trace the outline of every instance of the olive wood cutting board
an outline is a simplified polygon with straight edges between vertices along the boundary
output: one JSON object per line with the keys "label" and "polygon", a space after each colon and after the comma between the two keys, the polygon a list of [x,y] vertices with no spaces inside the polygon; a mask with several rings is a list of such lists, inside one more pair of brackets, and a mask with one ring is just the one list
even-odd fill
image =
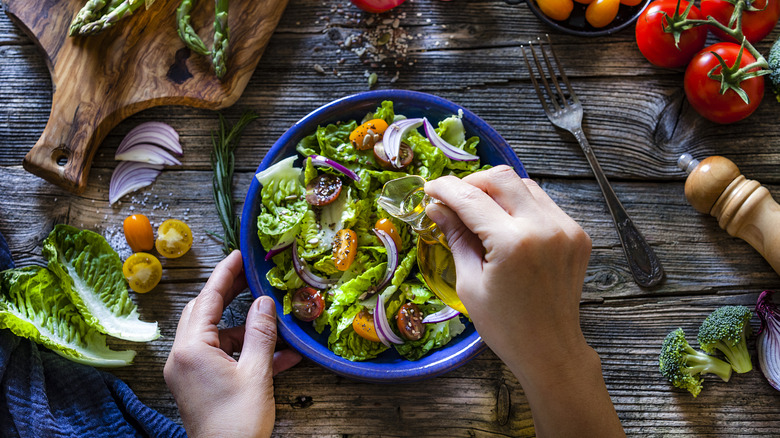
{"label": "olive wood cutting board", "polygon": [[[1,0],[6,12],[43,50],[53,83],[52,107],[49,119],[40,138],[25,157],[23,164],[26,170],[75,193],[83,191],[95,152],[110,130],[125,118],[141,110],[160,105],[183,105],[211,109],[225,108],[236,102],[245,88],[289,0],[231,0],[229,12],[230,46],[227,73],[221,82],[214,74],[210,59],[190,51],[178,37],[175,18],[179,0],[158,0],[147,10],[143,7],[111,28],[97,35],[73,37],[68,36],[68,25],[86,0]],[[212,44],[214,0],[195,0],[192,15],[193,26],[209,48]]]}

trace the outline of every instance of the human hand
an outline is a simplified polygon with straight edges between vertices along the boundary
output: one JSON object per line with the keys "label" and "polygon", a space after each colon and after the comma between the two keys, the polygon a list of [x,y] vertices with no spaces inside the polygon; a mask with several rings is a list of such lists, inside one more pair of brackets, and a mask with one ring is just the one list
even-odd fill
{"label": "human hand", "polygon": [[425,211],[445,234],[452,251],[457,273],[456,289],[478,332],[495,353],[506,363],[521,383],[532,410],[537,436],[625,436],[602,378],[600,359],[584,338],[579,323],[579,302],[591,248],[590,237],[530,179],[522,179],[508,166],[499,166],[461,179],[454,177],[443,177],[426,183],[425,192],[447,205],[430,203]]}
{"label": "human hand", "polygon": [[[225,308],[246,286],[240,251],[235,251],[217,265],[200,294],[186,305],[181,316],[172,348],[164,369],[165,380],[176,400],[185,429],[190,437],[209,436],[269,437],[274,426],[275,408],[272,376],[298,363],[302,357],[292,349],[274,352],[277,336],[275,306],[271,297],[261,297],[255,300],[248,312],[245,326],[241,326],[218,330],[217,326]],[[238,361],[233,358],[234,352],[242,352]]]}
{"label": "human hand", "polygon": [[499,166],[461,179],[453,177],[444,177],[428,182],[425,187],[425,192],[447,205],[431,203],[426,211],[447,237],[456,265],[458,294],[483,339],[510,367],[526,370],[537,357],[549,366],[552,357],[569,357],[570,352],[580,352],[587,346],[579,325],[579,301],[591,247],[590,239],[580,226],[561,210],[536,183],[529,179],[522,179],[508,166]]}

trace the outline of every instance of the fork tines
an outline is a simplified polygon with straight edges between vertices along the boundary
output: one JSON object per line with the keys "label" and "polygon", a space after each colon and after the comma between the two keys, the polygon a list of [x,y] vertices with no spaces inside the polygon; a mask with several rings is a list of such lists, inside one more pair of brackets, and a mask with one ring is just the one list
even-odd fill
{"label": "fork tines", "polygon": [[[546,67],[546,72],[543,67],[533,43],[529,40],[528,44],[536,69],[533,69],[526,53],[525,47],[520,46],[529,72],[529,75],[538,96],[543,105],[544,109],[547,113],[560,111],[562,107],[566,108],[570,106],[569,99],[575,104],[580,103],[570,84],[568,79],[554,51],[548,34],[546,36],[547,42],[545,48],[545,43],[541,38],[537,38],[538,49]],[[543,86],[554,108],[552,111],[548,107],[547,102],[537,80],[536,75],[540,78]],[[557,74],[552,64],[548,55],[548,50],[555,62],[557,69]],[[557,77],[559,75],[565,86],[563,89]],[[549,82],[551,82],[557,93],[553,92]],[[550,80],[546,79],[549,75]]]}

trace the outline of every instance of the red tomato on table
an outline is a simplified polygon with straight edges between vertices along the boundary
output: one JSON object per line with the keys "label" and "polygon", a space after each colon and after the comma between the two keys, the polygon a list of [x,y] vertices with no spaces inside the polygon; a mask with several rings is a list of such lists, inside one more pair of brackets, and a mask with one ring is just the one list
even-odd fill
{"label": "red tomato on table", "polygon": [[[638,18],[635,32],[638,48],[648,61],[657,66],[668,68],[675,68],[685,66],[699,50],[703,49],[707,35],[707,29],[704,25],[682,31],[678,47],[676,46],[673,34],[664,32],[664,28],[667,24],[664,13],[671,17],[674,16],[677,6],[677,0],[658,0],[652,2]],[[686,17],[690,19],[701,19],[705,18],[696,6],[693,6]],[[678,13],[682,14],[688,6],[688,2],[681,0]]]}
{"label": "red tomato on table", "polygon": [[402,4],[406,0],[350,0],[354,5],[363,10],[372,13],[382,13]]}
{"label": "red tomato on table", "polygon": [[[684,80],[684,87],[685,93],[690,103],[697,112],[707,119],[719,123],[731,123],[744,119],[755,111],[759,105],[764,95],[764,77],[755,77],[745,80],[739,84],[746,93],[750,103],[745,103],[741,97],[732,89],[728,89],[724,94],[720,93],[721,82],[708,77],[708,73],[715,68],[714,74],[720,74],[721,68],[717,59],[711,52],[715,52],[723,58],[727,66],[734,66],[741,47],[735,43],[721,42],[708,47],[696,54],[686,69]],[[757,61],[746,49],[742,54],[740,68]]]}
{"label": "red tomato on table", "polygon": [[[742,15],[742,30],[744,35],[751,44],[755,44],[767,36],[774,28],[780,17],[780,0],[754,0],[751,5],[760,11],[744,11]],[[734,5],[725,0],[701,0],[701,11],[705,17],[710,15],[723,25],[727,26],[734,10]],[[730,37],[723,31],[711,25],[710,30],[721,39],[726,41],[739,42]]]}

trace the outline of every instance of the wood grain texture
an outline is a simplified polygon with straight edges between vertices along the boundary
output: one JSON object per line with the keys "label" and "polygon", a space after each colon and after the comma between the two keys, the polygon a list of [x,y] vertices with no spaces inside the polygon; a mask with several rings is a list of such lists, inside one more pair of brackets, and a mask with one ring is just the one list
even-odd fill
{"label": "wood grain texture", "polygon": [[[406,13],[400,24],[412,37],[407,63],[401,67],[364,64],[354,53],[338,45],[349,35],[367,31],[369,14],[358,13],[357,25],[332,8],[355,11],[347,1],[291,0],[240,100],[222,114],[235,121],[246,108],[256,111],[261,118],[249,126],[237,151],[235,193],[240,208],[255,169],[274,141],[305,114],[338,97],[368,89],[365,71],[378,73],[377,87],[422,90],[459,102],[492,124],[510,143],[531,174],[554,200],[590,234],[594,245],[582,296],[581,323],[588,342],[600,353],[606,383],[628,436],[777,436],[780,425],[780,394],[767,384],[758,370],[734,376],[728,384],[708,377],[698,399],[669,386],[657,370],[657,354],[665,334],[679,326],[692,335],[705,315],[724,303],[752,306],[762,289],[780,289],[780,277],[752,247],[720,229],[714,217],[695,211],[684,197],[685,174],[675,167],[678,154],[689,151],[697,158],[720,154],[734,161],[747,178],[759,180],[777,198],[780,194],[779,106],[768,93],[756,114],[734,125],[716,125],[699,118],[688,106],[682,92],[682,71],[657,68],[642,60],[630,30],[608,37],[588,39],[558,34],[538,22],[525,4],[510,6],[501,1],[408,1],[398,10]],[[212,110],[177,106],[152,107],[128,117],[108,133],[95,154],[85,190],[78,196],[29,174],[21,166],[22,159],[44,129],[53,93],[46,65],[32,42],[4,16],[0,20],[0,228],[20,266],[41,262],[41,242],[56,223],[68,223],[115,237],[125,216],[137,211],[149,215],[156,224],[169,217],[186,218],[196,236],[193,251],[180,259],[164,261],[164,280],[152,294],[134,295],[143,319],[159,321],[163,337],[151,343],[131,346],[139,352],[134,366],[112,371],[130,385],[143,402],[180,422],[176,406],[163,381],[162,371],[182,308],[198,293],[221,256],[220,245],[205,233],[220,227],[210,196],[210,130],[217,128],[217,116]],[[463,367],[435,379],[411,385],[375,385],[348,381],[306,361],[275,378],[276,418],[275,437],[485,437],[534,436],[529,405],[516,379],[492,352],[487,351]],[[550,125],[540,108],[521,58],[518,46],[548,32],[585,106],[585,130],[622,203],[661,259],[668,274],[664,283],[653,289],[641,289],[632,281],[615,231],[597,185],[574,138]],[[178,130],[185,152],[182,166],[167,168],[155,184],[109,207],[108,182],[115,166],[114,151],[125,134],[144,121],[165,121]],[[244,292],[223,315],[224,325],[239,325],[252,298]],[[777,29],[759,48],[764,54],[778,34]],[[314,64],[324,67],[325,74],[316,72]],[[753,340],[748,347],[756,362]]]}
{"label": "wood grain texture", "polygon": [[[94,154],[107,133],[125,117],[149,107],[163,105],[184,105],[215,109],[230,106],[238,99],[245,88],[286,5],[287,0],[257,1],[233,1],[229,17],[231,36],[227,76],[221,81],[213,75],[208,57],[191,55],[177,36],[175,13],[178,2],[174,0],[162,0],[148,10],[141,10],[98,36],[68,37],[67,32],[71,19],[84,3],[79,0],[60,1],[50,0],[3,0],[6,11],[38,45],[45,55],[44,60],[50,71],[53,88],[51,114],[42,135],[24,159],[24,166],[29,171],[74,192],[83,192]],[[202,35],[211,33],[214,2],[202,2],[193,14],[193,22]],[[211,36],[203,40],[209,46]]]}

